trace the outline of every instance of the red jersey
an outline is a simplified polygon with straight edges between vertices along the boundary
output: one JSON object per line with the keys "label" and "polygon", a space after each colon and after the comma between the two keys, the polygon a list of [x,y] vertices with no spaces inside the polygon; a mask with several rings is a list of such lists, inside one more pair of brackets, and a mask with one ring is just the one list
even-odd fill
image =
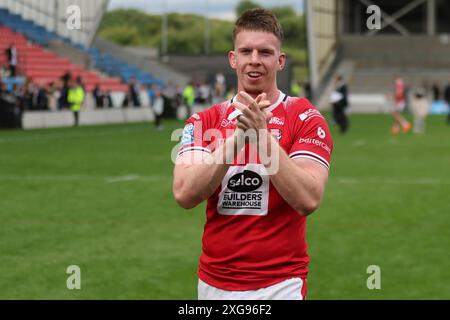
{"label": "red jersey", "polygon": [[[208,200],[206,211],[207,219],[204,230],[202,251],[198,275],[201,280],[217,288],[232,291],[254,290],[272,285],[293,277],[307,277],[309,260],[305,238],[306,218],[294,210],[282,197],[271,183],[264,164],[248,162],[249,157],[245,156],[245,162],[238,161],[239,155],[235,159],[234,165],[230,167],[220,186]],[[333,146],[329,129],[325,120],[318,110],[306,99],[288,97],[281,93],[278,101],[266,110],[274,114],[268,125],[268,129],[278,140],[280,145],[292,159],[306,158],[316,161],[328,169]],[[231,104],[233,100],[212,107],[205,111],[193,115],[186,123],[179,154],[194,151],[213,152],[217,141],[218,132],[227,137],[226,131],[233,133],[236,128],[235,122],[228,120],[228,115],[235,110]],[[216,129],[211,140],[206,133],[208,129]],[[247,144],[244,150],[250,152]]]}

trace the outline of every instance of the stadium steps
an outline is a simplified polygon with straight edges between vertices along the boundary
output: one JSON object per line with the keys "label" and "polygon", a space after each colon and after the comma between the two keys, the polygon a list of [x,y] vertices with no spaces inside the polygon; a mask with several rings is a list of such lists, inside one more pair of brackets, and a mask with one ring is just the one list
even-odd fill
{"label": "stadium steps", "polygon": [[28,44],[24,36],[16,33],[12,31],[8,28],[4,26],[0,28],[0,63],[5,64],[7,60],[5,51],[12,42],[17,46],[18,54],[18,73],[26,77],[40,86],[45,86],[52,82],[57,82],[61,76],[70,71],[73,77],[82,77],[85,87],[87,91],[92,91],[98,83],[104,91],[118,91],[125,92],[129,89],[124,85],[119,78],[112,78],[102,77],[91,71],[87,70],[82,66],[72,64],[69,59],[59,57],[53,53],[45,50],[44,48],[34,44]]}
{"label": "stadium steps", "polygon": [[450,41],[444,37],[414,36],[403,37],[399,36],[376,36],[372,37],[360,36],[346,36],[341,39],[344,59],[353,60],[360,68],[375,68],[379,67],[384,68],[388,67],[405,69],[412,68],[449,68],[450,46]]}
{"label": "stadium steps", "polygon": [[[151,83],[156,79],[156,83],[161,85],[170,82],[183,87],[189,82],[190,78],[184,74],[158,61],[148,59],[141,55],[135,53],[100,37],[95,37],[93,44],[93,57],[99,67],[121,76],[123,80],[133,76],[139,81],[144,84]],[[140,69],[144,72],[139,73]]]}
{"label": "stadium steps", "polygon": [[[81,64],[86,68],[92,66],[98,70],[124,82],[128,81],[130,77],[134,77],[140,82],[145,85],[157,84],[164,87],[164,82],[150,73],[145,71],[141,68],[134,67],[126,62],[119,59],[114,59],[111,54],[104,53],[97,49],[93,49],[87,48],[82,45],[73,43],[67,38],[61,37],[54,33],[47,30],[41,26],[36,25],[33,21],[22,18],[21,16],[10,12],[6,9],[0,7],[0,24],[8,27],[18,33],[23,34],[22,38],[26,38],[59,54],[67,57],[74,63]],[[121,91],[126,88],[115,85],[116,89],[120,87]]]}
{"label": "stadium steps", "polygon": [[[402,77],[409,88],[426,85],[430,86],[436,82],[443,88],[450,80],[450,41],[446,41],[446,37],[412,36],[406,37],[381,35],[376,37],[356,36],[346,36],[342,38],[342,61],[351,61],[354,66],[352,73],[347,76],[350,95],[350,102],[354,111],[361,112],[386,112],[391,109],[394,84],[394,77],[397,75]],[[324,98],[325,104],[329,102]]]}

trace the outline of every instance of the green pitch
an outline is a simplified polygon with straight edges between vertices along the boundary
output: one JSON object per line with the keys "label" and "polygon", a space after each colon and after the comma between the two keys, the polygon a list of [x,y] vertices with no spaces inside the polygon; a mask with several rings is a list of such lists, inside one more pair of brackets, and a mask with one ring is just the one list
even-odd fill
{"label": "green pitch", "polygon": [[[165,122],[166,129],[161,132],[155,131],[152,124],[143,124],[22,131],[0,131],[0,299],[196,299],[196,276],[204,219],[204,205],[189,212],[177,207],[171,195],[172,165],[169,152],[176,143],[169,140],[172,130],[182,126],[182,122]],[[350,133],[341,137],[333,126],[335,148],[330,179],[322,207],[308,219],[307,236],[311,258],[308,299],[409,299],[450,298],[450,284],[448,280],[450,237],[450,127],[446,126],[444,117],[430,117],[426,134],[419,136],[411,134],[393,137],[389,134],[390,116],[353,115]],[[372,265],[381,267],[381,290],[369,290],[366,285],[367,268]],[[81,290],[68,290],[66,268],[74,264],[81,268]]]}

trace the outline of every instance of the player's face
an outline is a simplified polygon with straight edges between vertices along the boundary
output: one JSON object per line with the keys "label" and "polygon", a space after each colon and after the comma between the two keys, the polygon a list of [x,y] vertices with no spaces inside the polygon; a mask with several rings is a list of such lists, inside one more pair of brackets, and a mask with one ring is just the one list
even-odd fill
{"label": "player's face", "polygon": [[283,70],[285,63],[285,54],[280,52],[280,43],[274,34],[268,32],[243,30],[236,35],[234,51],[229,52],[229,61],[232,68],[236,70],[238,81],[238,91],[244,90],[252,96],[256,96],[265,91],[269,95],[277,90],[276,78],[277,72]]}

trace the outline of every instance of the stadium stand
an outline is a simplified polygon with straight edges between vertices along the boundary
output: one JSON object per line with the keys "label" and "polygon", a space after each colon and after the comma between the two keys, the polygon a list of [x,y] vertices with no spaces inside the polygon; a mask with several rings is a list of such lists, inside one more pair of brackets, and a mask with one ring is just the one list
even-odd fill
{"label": "stadium stand", "polygon": [[[46,69],[53,64],[54,68],[50,68],[47,73],[42,74],[42,71],[25,69],[25,75],[36,78],[38,83],[44,82],[54,78],[60,74],[59,70],[69,67],[68,71],[73,71],[74,76],[79,75],[86,77],[88,91],[92,90],[95,85],[94,81],[100,82],[102,87],[106,90],[117,91],[125,91],[126,89],[118,79],[100,79],[92,72],[88,71],[76,66],[69,66],[70,62],[66,59],[59,59],[51,53],[44,50],[43,47],[49,45],[51,41],[62,41],[89,55],[95,68],[111,76],[120,78],[125,84],[132,77],[136,78],[142,85],[149,85],[156,84],[164,87],[164,82],[154,77],[149,73],[118,59],[107,53],[102,52],[96,48],[89,48],[79,43],[75,43],[70,39],[49,31],[30,20],[24,19],[18,14],[11,13],[8,9],[0,8],[0,25],[4,26],[2,30],[2,44],[7,45],[9,40],[15,39],[21,47],[19,51],[20,56],[25,55],[25,64],[28,66],[36,64],[33,62],[45,62],[41,69]],[[33,41],[34,45],[27,45],[27,40]],[[11,31],[22,35],[14,35]],[[6,28],[10,29],[8,32]]]}
{"label": "stadium stand", "polygon": [[9,45],[13,43],[17,48],[19,60],[18,63],[18,74],[25,77],[40,86],[44,86],[52,82],[56,82],[60,78],[69,71],[74,78],[80,76],[83,80],[85,87],[87,91],[92,91],[98,82],[104,91],[126,91],[127,87],[117,78],[111,78],[103,77],[91,71],[86,70],[81,66],[72,64],[68,59],[59,57],[43,48],[37,44],[32,44],[28,43],[24,35],[13,32],[8,27],[0,27],[1,40],[0,45],[0,64],[4,65],[7,59],[5,51]]}
{"label": "stadium stand", "polygon": [[[401,0],[381,0],[375,1],[355,0],[330,1],[326,0],[306,0],[306,11],[308,19],[308,31],[310,72],[312,84],[315,94],[315,102],[322,110],[330,107],[329,97],[332,92],[336,75],[341,73],[350,85],[350,103],[353,112],[386,112],[390,110],[395,75],[401,76],[409,89],[418,86],[429,86],[433,83],[438,83],[442,86],[446,85],[450,79],[450,24],[448,18],[450,14],[450,2],[443,0],[417,0],[413,1]],[[380,28],[371,30],[367,27],[368,17],[367,8],[369,4],[377,4],[382,12]]]}

